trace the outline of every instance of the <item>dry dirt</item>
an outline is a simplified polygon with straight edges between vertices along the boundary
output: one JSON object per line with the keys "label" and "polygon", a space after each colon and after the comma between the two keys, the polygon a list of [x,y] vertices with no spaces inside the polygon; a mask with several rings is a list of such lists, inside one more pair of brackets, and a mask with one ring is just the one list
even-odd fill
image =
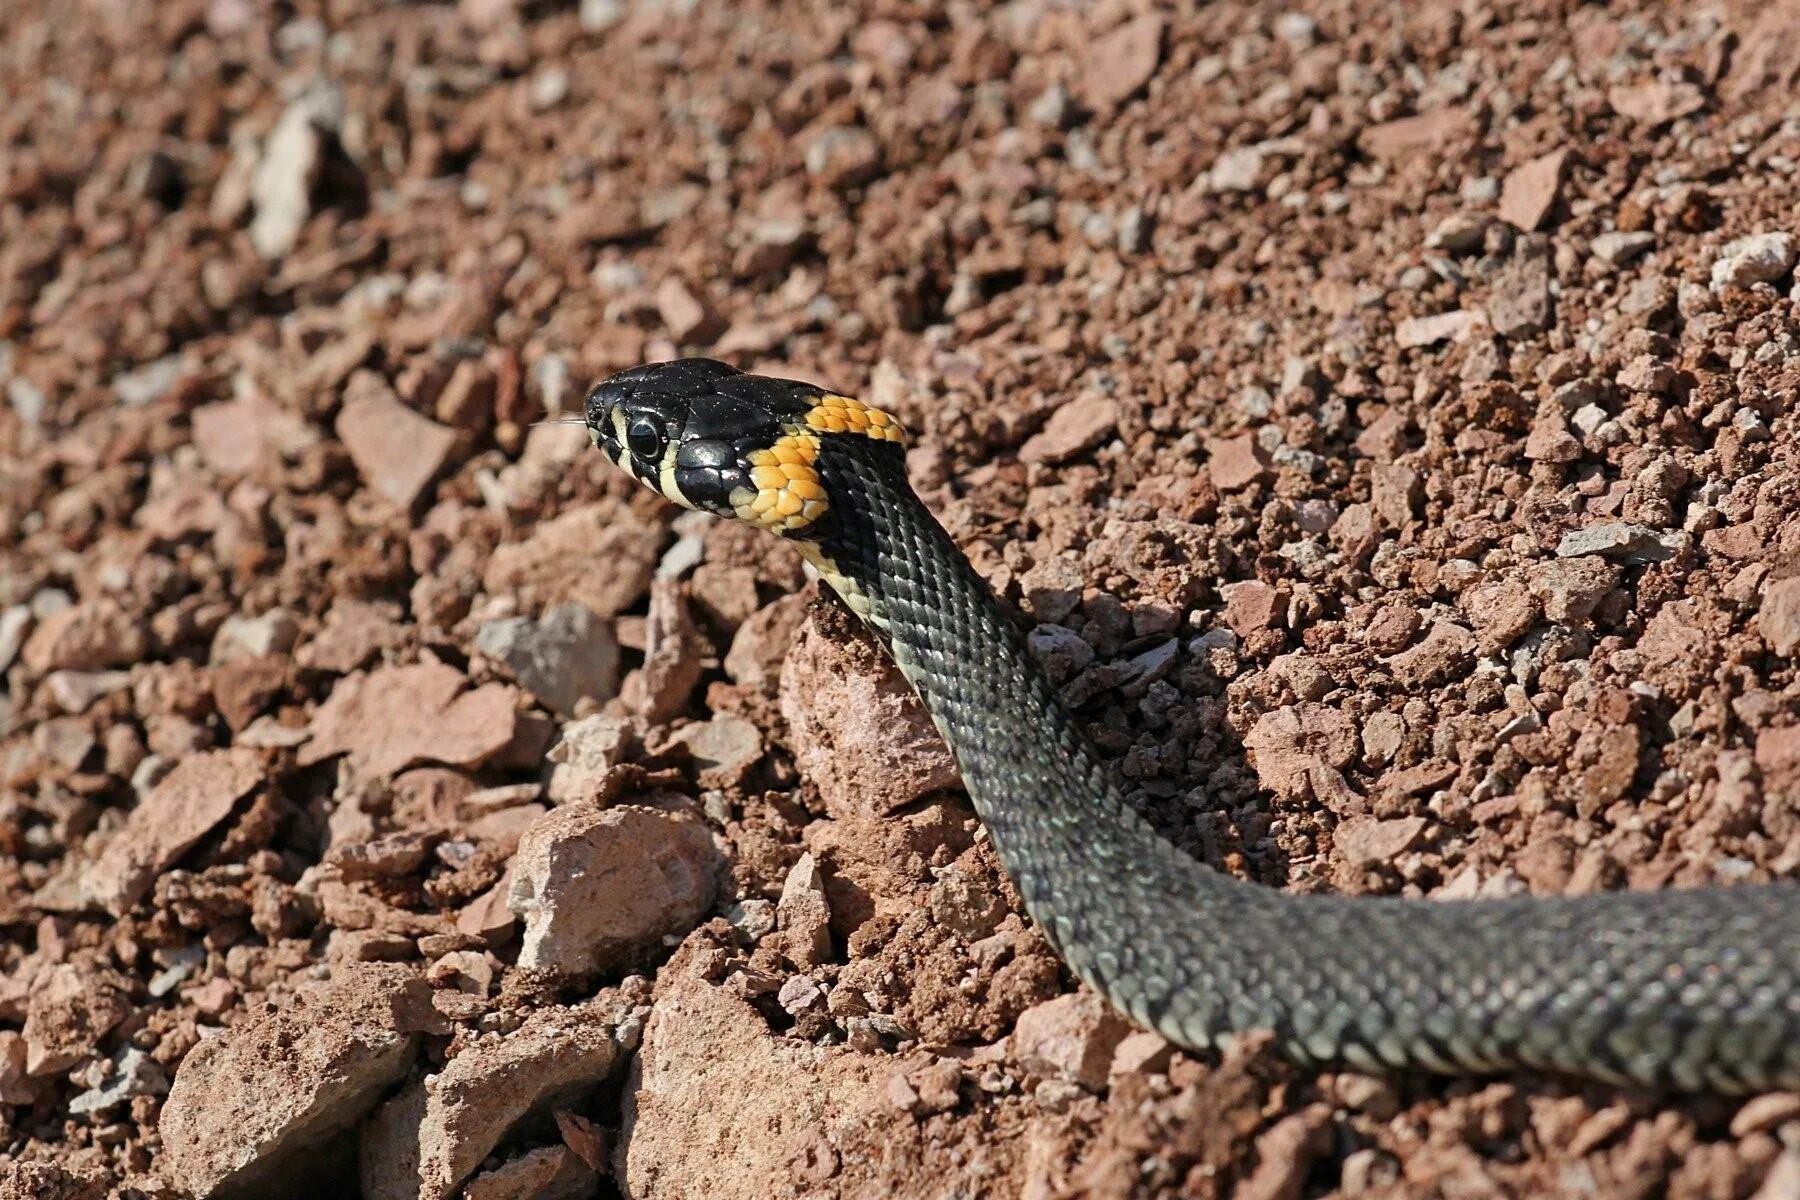
{"label": "dry dirt", "polygon": [[1800,283],[1800,6],[1783,4],[1218,2],[1194,14],[1131,0],[774,5],[645,0],[395,6],[356,0],[8,0],[0,59],[0,1196],[605,1196],[1788,1197],[1800,1195],[1800,1097],[1674,1098],[1535,1077],[1463,1082],[1298,1073],[1253,1044],[1200,1060],[1130,1030],[1078,991],[1022,915],[934,737],[883,662],[782,546],[671,511],[557,424],[592,378],[636,362],[701,352],[869,396],[916,430],[912,472],[1160,826],[1200,858],[1276,887],[1438,897],[1729,882],[1800,876]]}

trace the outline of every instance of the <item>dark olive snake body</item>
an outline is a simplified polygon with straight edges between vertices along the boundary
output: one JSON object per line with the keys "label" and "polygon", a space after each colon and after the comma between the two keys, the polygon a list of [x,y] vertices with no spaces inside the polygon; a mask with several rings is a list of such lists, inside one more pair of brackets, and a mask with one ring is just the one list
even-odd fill
{"label": "dark olive snake body", "polygon": [[[820,436],[813,466],[830,503],[825,516],[790,534],[879,634],[926,706],[960,765],[967,790],[1027,908],[1076,975],[1133,1019],[1184,1047],[1206,1049],[1228,1035],[1268,1030],[1282,1052],[1303,1064],[1481,1073],[1524,1067],[1621,1082],[1727,1092],[1800,1087],[1800,888],[1784,884],[1543,898],[1442,901],[1292,895],[1238,880],[1180,853],[1135,812],[982,579],[908,485],[899,446],[850,432]],[[776,384],[815,398],[822,390],[686,360],[616,376],[607,405],[620,405],[620,385],[636,405],[686,405],[668,428],[670,462],[683,438],[701,440],[710,408],[695,395],[775,408],[772,426],[792,429],[795,409],[772,401]]]}

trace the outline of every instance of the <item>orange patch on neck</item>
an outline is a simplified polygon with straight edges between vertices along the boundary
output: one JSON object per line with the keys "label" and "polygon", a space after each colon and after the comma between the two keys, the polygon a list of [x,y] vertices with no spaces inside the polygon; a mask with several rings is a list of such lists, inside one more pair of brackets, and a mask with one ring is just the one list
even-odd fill
{"label": "orange patch on neck", "polygon": [[821,433],[855,433],[880,440],[904,444],[906,440],[905,430],[898,420],[885,411],[871,407],[852,397],[828,394],[821,397],[804,418],[808,427]]}
{"label": "orange patch on neck", "polygon": [[776,533],[792,532],[812,524],[829,510],[827,495],[815,465],[820,443],[816,434],[796,433],[783,436],[767,448],[753,451],[746,457],[751,469],[752,488],[733,495],[734,508],[739,518],[762,526]]}

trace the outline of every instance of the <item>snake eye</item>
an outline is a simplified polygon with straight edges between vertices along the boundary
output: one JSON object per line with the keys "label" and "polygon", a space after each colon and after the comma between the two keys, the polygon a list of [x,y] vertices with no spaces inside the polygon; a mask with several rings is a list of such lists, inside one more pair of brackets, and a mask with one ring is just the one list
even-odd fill
{"label": "snake eye", "polygon": [[626,444],[634,456],[645,463],[655,463],[661,459],[664,447],[664,433],[651,418],[639,416],[631,421],[626,432]]}

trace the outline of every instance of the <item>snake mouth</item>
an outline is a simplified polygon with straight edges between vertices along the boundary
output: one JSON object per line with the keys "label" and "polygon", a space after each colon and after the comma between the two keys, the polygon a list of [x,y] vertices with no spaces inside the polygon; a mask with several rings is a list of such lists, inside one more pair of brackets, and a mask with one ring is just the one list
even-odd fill
{"label": "snake mouth", "polygon": [[684,506],[726,516],[736,515],[732,496],[751,486],[751,471],[746,455],[735,442],[723,439],[705,439],[698,441],[684,441],[675,445],[670,466],[659,473],[660,491]]}

